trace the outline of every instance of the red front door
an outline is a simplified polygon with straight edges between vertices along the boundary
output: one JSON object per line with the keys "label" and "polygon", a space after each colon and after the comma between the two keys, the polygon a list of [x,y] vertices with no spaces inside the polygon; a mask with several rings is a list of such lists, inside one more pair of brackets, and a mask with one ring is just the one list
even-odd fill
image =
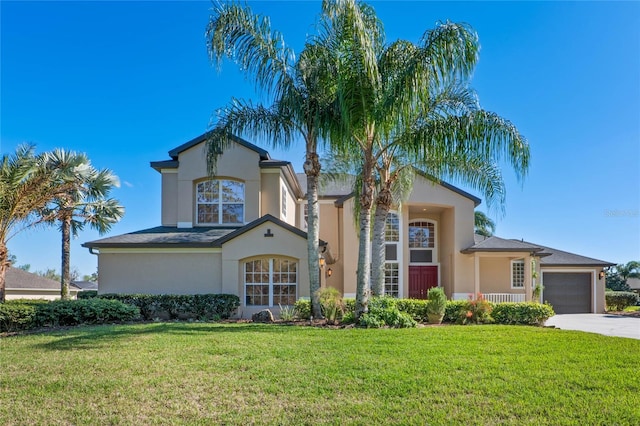
{"label": "red front door", "polygon": [[438,285],[438,271],[437,266],[409,266],[409,298],[423,299],[427,299],[427,293],[429,289]]}

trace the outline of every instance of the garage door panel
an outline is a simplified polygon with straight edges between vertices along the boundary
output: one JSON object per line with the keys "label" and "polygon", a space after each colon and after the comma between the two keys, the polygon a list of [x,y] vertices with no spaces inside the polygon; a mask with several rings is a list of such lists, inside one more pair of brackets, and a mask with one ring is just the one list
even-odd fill
{"label": "garage door panel", "polygon": [[556,314],[589,313],[592,311],[592,294],[591,287],[592,273],[571,273],[549,272],[543,272],[543,299],[552,305]]}

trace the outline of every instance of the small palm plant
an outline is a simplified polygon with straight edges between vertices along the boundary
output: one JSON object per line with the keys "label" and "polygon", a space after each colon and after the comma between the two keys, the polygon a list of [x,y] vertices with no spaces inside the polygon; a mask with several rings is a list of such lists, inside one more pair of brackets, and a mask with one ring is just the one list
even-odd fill
{"label": "small palm plant", "polygon": [[430,289],[429,290],[427,296],[428,300],[427,311],[427,319],[430,324],[439,324],[442,322],[444,315],[447,301],[445,293],[441,287],[435,287]]}

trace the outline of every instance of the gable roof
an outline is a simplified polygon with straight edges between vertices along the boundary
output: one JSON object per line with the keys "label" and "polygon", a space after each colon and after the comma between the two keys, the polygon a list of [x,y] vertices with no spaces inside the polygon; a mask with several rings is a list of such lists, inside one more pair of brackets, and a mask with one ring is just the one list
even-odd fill
{"label": "gable roof", "polygon": [[[271,215],[267,214],[241,227],[204,227],[182,228],[163,226],[156,227],[93,241],[81,245],[87,248],[167,248],[219,248],[225,243],[243,234],[268,221],[306,239],[307,233]],[[321,241],[321,245],[327,244]]]}
{"label": "gable roof", "polygon": [[592,266],[601,267],[612,266],[612,263],[580,255],[521,240],[509,239],[504,239],[496,236],[486,237],[475,234],[474,237],[475,244],[465,249],[461,250],[461,253],[468,254],[476,252],[515,252],[532,253],[541,258],[540,261],[541,266]]}
{"label": "gable roof", "polygon": [[[61,282],[45,277],[17,268],[10,267],[6,269],[5,284],[6,289],[28,289],[32,290],[36,289],[43,290],[60,290],[61,286]],[[69,286],[70,290],[79,290],[79,288],[72,283]]]}
{"label": "gable roof", "polygon": [[[209,131],[169,151],[169,154],[173,160],[177,160],[180,153],[181,153],[201,143],[206,141],[209,136],[211,135],[212,131]],[[269,153],[265,150],[241,138],[231,134],[231,139],[237,143],[259,154],[261,160],[270,160]]]}
{"label": "gable roof", "polygon": [[[355,181],[355,176],[352,176],[342,181],[326,180],[319,184],[318,193],[318,197],[336,198],[336,206],[342,206],[344,202],[355,195],[353,188]],[[414,168],[415,172],[419,175],[432,182],[473,201],[476,207],[481,203],[481,199],[459,188],[444,181],[436,179],[421,170]],[[304,192],[306,189],[306,175],[298,172],[297,177]]]}

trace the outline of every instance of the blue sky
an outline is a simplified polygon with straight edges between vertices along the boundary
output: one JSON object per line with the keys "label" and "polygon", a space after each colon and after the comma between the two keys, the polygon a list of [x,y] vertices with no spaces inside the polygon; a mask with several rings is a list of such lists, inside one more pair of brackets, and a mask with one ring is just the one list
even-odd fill
{"label": "blue sky", "polygon": [[[483,50],[471,85],[477,90],[483,107],[512,120],[530,142],[532,157],[530,173],[522,185],[508,169],[503,172],[507,183],[506,217],[497,218],[497,235],[508,238],[518,238],[617,263],[640,258],[640,2],[371,2],[384,22],[389,42],[401,38],[415,42],[438,21],[469,22],[478,33]],[[109,236],[160,225],[160,175],[149,167],[149,161],[168,159],[167,151],[206,131],[213,112],[226,104],[231,97],[255,98],[253,85],[229,62],[218,72],[208,61],[204,33],[210,11],[210,2],[126,2],[22,2],[0,1],[0,153],[10,153],[22,142],[36,143],[39,152],[59,147],[86,152],[98,168],[110,167],[123,182],[114,194],[126,208],[125,218],[110,231]],[[298,52],[307,34],[312,34],[320,2],[249,2],[256,12],[270,15],[273,25]],[[36,229],[8,242],[19,264],[30,263],[33,270],[59,269],[60,237],[56,229]],[[99,237],[95,232],[85,231],[72,244],[72,264],[84,275],[95,271],[97,261],[79,244]],[[289,160],[301,172],[303,150],[299,148],[285,152],[267,147],[274,158]]]}

